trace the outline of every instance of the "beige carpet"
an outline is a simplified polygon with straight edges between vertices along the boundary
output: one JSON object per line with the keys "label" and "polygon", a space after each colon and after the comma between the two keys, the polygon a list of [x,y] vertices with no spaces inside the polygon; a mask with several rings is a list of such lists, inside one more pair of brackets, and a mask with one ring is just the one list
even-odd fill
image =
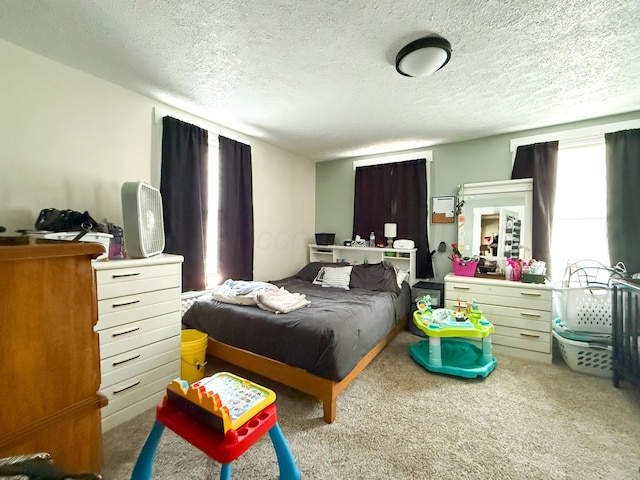
{"label": "beige carpet", "polygon": [[[614,389],[611,380],[571,372],[560,359],[551,366],[499,355],[497,368],[485,379],[473,380],[429,373],[412,361],[408,354],[409,345],[422,339],[403,331],[347,389],[338,399],[337,420],[329,426],[323,422],[321,404],[313,398],[258,377],[248,377],[276,391],[279,422],[305,479],[640,479],[640,393],[629,387]],[[104,479],[109,480],[129,479],[140,449],[153,423],[155,411],[151,410],[104,434]],[[220,466],[166,429],[154,462],[154,479],[219,479]],[[232,479],[278,479],[277,462],[269,438],[265,436],[233,464]],[[210,366],[215,370],[236,371],[218,362]]]}

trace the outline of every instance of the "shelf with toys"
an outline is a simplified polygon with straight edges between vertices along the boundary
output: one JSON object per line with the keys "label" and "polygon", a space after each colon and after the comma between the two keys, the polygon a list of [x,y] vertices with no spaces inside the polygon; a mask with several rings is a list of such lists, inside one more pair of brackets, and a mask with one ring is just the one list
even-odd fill
{"label": "shelf with toys", "polygon": [[[495,368],[497,361],[492,352],[491,335],[494,330],[492,323],[486,319],[479,308],[476,300],[466,304],[464,310],[459,302],[457,310],[443,308],[432,310],[430,294],[416,301],[417,310],[413,314],[413,323],[428,336],[428,338],[410,346],[410,355],[419,364],[429,371],[436,373],[441,373],[469,378],[486,377]],[[483,344],[479,347],[465,338],[480,338]]]}

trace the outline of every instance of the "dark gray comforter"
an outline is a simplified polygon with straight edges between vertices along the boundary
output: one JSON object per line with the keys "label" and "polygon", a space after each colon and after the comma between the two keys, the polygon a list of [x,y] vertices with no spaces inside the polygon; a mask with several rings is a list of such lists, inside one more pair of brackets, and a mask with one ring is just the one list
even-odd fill
{"label": "dark gray comforter", "polygon": [[337,381],[342,380],[371,349],[392,330],[398,321],[406,316],[411,307],[410,288],[405,282],[400,293],[374,291],[357,288],[346,290],[318,286],[297,277],[291,277],[273,283],[291,292],[304,293],[312,305],[284,314],[276,314],[251,306],[243,306],[224,303],[214,300],[209,293],[200,297],[183,317],[184,327],[197,329],[226,344],[250,351],[304,370],[321,377]]}

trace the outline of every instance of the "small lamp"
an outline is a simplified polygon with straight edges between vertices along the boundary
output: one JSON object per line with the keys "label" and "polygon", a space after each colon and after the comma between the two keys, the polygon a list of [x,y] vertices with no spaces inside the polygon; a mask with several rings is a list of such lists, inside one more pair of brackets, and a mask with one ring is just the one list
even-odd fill
{"label": "small lamp", "polygon": [[385,223],[384,226],[384,235],[387,239],[387,245],[390,249],[391,248],[393,244],[393,240],[397,235],[397,224],[395,223]]}
{"label": "small lamp", "polygon": [[418,39],[410,43],[401,49],[396,57],[396,71],[402,75],[410,77],[425,76],[432,74],[446,65],[449,61],[451,57],[451,45],[446,39],[435,36],[431,36]]}

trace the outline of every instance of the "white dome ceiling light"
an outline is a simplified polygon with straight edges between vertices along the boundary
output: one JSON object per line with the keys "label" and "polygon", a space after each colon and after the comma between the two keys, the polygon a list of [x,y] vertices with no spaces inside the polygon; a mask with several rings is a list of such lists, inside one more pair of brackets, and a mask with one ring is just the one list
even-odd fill
{"label": "white dome ceiling light", "polygon": [[446,39],[439,37],[432,36],[421,38],[410,43],[401,49],[396,57],[396,70],[402,75],[410,77],[425,76],[432,74],[446,65],[451,57],[451,45]]}

